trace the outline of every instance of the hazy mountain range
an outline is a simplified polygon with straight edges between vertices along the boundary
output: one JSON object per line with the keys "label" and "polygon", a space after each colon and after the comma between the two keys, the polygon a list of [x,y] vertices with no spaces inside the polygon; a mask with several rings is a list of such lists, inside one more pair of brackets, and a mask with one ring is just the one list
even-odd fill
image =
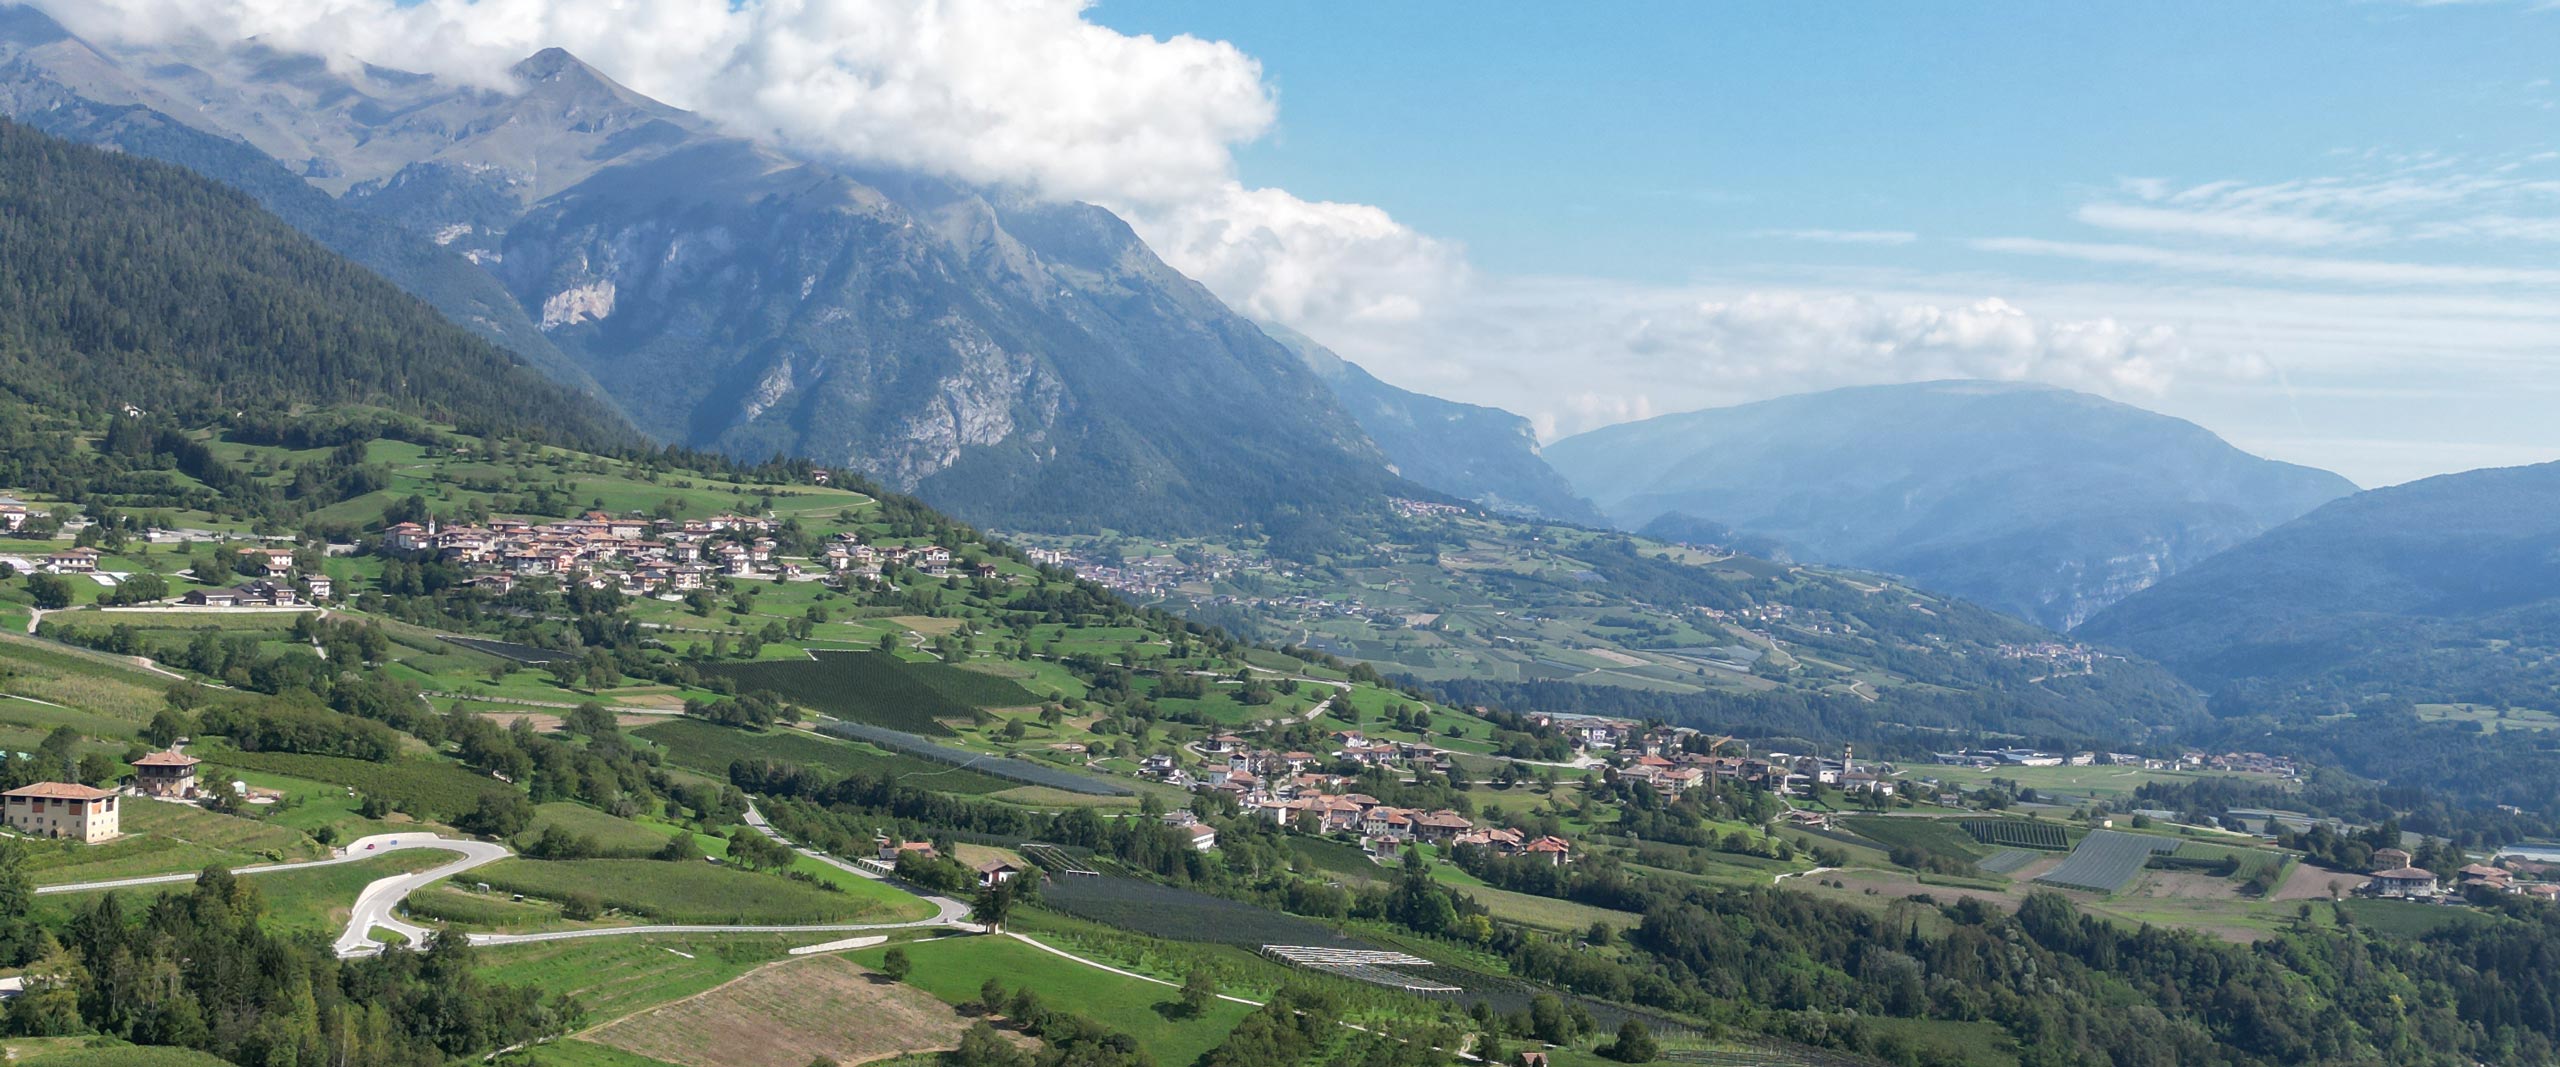
{"label": "hazy mountain range", "polygon": [[1300,355],[1401,475],[1428,487],[1514,517],[1540,518],[1603,527],[1608,521],[1541,458],[1530,421],[1507,410],[1442,399],[1392,386],[1294,330],[1266,322],[1265,331]]}
{"label": "hazy mountain range", "polygon": [[1544,451],[1548,462],[1620,525],[1635,529],[1678,516],[1773,540],[1798,558],[1879,569],[2058,628],[2073,627],[2104,606],[2356,488],[2335,474],[2251,456],[2191,423],[2069,390],[2028,384],[1957,381],[1843,389],[1616,425],[1556,442]]}
{"label": "hazy mountain range", "polygon": [[2494,694],[2491,677],[2453,665],[2476,658],[2515,659],[2514,648],[2560,645],[2560,463],[2459,473],[2378,489],[2330,504],[2120,602],[2088,621],[2083,633],[2142,652],[2210,687],[2242,679],[2395,676],[2406,682],[2408,672],[2379,670],[2379,663],[2436,660],[2452,675],[2434,692],[2398,685],[2390,691],[2410,699],[2548,699],[2547,684],[2528,694]]}

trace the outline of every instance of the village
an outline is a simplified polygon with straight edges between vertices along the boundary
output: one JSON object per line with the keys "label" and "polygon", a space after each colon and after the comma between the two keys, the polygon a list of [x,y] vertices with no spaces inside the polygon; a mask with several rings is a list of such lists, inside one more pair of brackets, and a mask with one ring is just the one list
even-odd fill
{"label": "village", "polygon": [[[470,585],[501,595],[523,580],[536,577],[616,589],[626,595],[675,597],[712,586],[718,578],[760,578],[793,581],[875,581],[901,567],[938,579],[955,572],[952,552],[938,545],[871,545],[847,533],[833,536],[815,558],[784,558],[767,519],[730,514],[678,522],[591,511],[575,519],[541,523],[499,518],[483,525],[441,526],[436,521],[396,523],[382,531],[381,548],[393,554],[435,559],[471,572]],[[311,563],[311,548],[250,546],[235,550],[252,577],[237,585],[193,589],[165,600],[161,606],[220,609],[310,608],[337,598],[334,580]],[[44,573],[93,577],[108,586],[120,579],[102,569],[99,549],[75,545],[25,559]],[[965,569],[970,576],[993,577],[997,569],[984,562]],[[358,545],[329,545],[326,555],[351,554]]]}
{"label": "village", "polygon": [[[1361,776],[1350,771],[1375,770],[1411,781],[1417,772],[1447,773],[1455,753],[1422,741],[1373,737],[1358,729],[1331,730],[1326,751],[1270,749],[1236,733],[1217,733],[1185,746],[1201,762],[1191,769],[1169,754],[1152,755],[1140,763],[1140,774],[1194,791],[1228,797],[1241,809],[1312,836],[1338,835],[1356,839],[1368,855],[1390,863],[1409,845],[1484,847],[1499,855],[1536,857],[1556,866],[1575,861],[1575,846],[1565,838],[1487,824],[1455,810],[1402,808],[1357,791]],[[1579,754],[1568,766],[1583,771],[1598,769],[1622,782],[1641,783],[1671,802],[1714,781],[1741,783],[1789,797],[1811,798],[1823,790],[1878,799],[1894,797],[1899,787],[1890,765],[1862,766],[1845,746],[1836,758],[1773,752],[1758,756],[1724,753],[1737,742],[1687,729],[1598,716],[1540,714],[1530,721],[1563,734]],[[1791,808],[1788,821],[1800,826],[1826,827],[1826,813]]]}
{"label": "village", "polygon": [[[680,594],[712,585],[714,577],[800,580],[877,580],[893,569],[906,566],[936,579],[953,573],[953,553],[939,545],[871,545],[848,533],[832,537],[817,558],[792,560],[781,555],[770,519],[728,514],[693,520],[661,520],[591,511],[576,519],[537,524],[516,520],[493,520],[485,526],[437,527],[436,523],[401,522],[384,529],[383,546],[394,553],[424,553],[480,573],[474,580],[502,593],[526,577],[583,579],[599,587],[610,585],[632,596]],[[994,577],[995,567],[981,563],[971,576]]]}

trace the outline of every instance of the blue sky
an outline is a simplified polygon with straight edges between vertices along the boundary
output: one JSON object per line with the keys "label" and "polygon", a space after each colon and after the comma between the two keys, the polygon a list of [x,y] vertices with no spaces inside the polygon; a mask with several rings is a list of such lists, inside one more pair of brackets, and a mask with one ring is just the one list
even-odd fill
{"label": "blue sky", "polygon": [[[1127,33],[1224,39],[1259,61],[1278,103],[1276,124],[1235,153],[1239,179],[1306,198],[1377,205],[1414,230],[1459,247],[1481,280],[1552,279],[1566,291],[1737,302],[1755,296],[1947,307],[1995,298],[2031,316],[2174,332],[2184,362],[2163,380],[2099,391],[2202,422],[2247,447],[2380,483],[2469,466],[2560,458],[2560,434],[2542,414],[2559,382],[2560,278],[2559,90],[2560,14],[2517,5],[2356,3],[1711,5],[1209,4],[1104,0],[1087,17]],[[1461,355],[1409,351],[1425,333],[1339,326],[1309,331],[1403,385],[1529,409],[1552,380],[1470,374]],[[1900,375],[1888,366],[1789,375],[1785,365],[1686,389],[1676,366],[1601,385],[1635,401],[1541,421],[1559,433],[1599,420]]]}
{"label": "blue sky", "polygon": [[786,148],[1096,203],[1119,213],[1164,259],[1246,314],[1299,329],[1396,385],[1519,412],[1547,440],[1618,421],[1833,387],[1956,377],[2025,379],[2082,389],[2196,421],[2247,449],[2379,485],[2480,466],[2560,460],[2560,137],[2560,11],[2544,0],[2143,3],[1524,3],[1128,0],[375,0],[36,0],[84,36],[141,47],[241,40],[499,85],[508,66],[541,47],[563,46],[634,88]]}
{"label": "blue sky", "polygon": [[1753,237],[1772,228],[1915,231],[1943,238],[2029,228],[2063,237],[2082,187],[2111,185],[2119,175],[2294,178],[2357,151],[2534,151],[2552,147],[2559,66],[2560,18],[2492,3],[2427,7],[2336,3],[1739,5],[1652,3],[1451,8],[1442,4],[1203,4],[1155,0],[1104,0],[1091,15],[1126,32],[1228,39],[1261,61],[1282,105],[1276,130],[1238,153],[1244,179],[1310,197],[1380,204],[1423,231],[1462,237],[1480,264],[1502,271],[1680,280],[1738,258],[1939,265],[1944,254],[1814,254]]}

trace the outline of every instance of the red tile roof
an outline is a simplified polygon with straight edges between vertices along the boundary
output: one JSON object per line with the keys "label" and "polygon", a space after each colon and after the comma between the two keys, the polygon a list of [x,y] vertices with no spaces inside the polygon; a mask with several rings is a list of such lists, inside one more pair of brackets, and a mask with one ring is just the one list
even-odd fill
{"label": "red tile roof", "polygon": [[72,783],[44,782],[1,793],[0,796],[93,800],[114,796],[115,790],[95,788]]}
{"label": "red tile roof", "polygon": [[139,767],[191,767],[203,762],[172,750],[152,753],[138,760],[134,761],[133,765]]}

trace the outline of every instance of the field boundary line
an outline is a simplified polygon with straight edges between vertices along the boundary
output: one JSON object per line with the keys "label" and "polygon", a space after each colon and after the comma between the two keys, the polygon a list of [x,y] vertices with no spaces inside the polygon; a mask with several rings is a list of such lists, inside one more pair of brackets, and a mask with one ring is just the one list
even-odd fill
{"label": "field boundary line", "polygon": [[598,1023],[568,1035],[563,1039],[585,1037],[603,1029],[649,1013],[673,1007],[709,996],[763,972],[789,964],[804,962],[818,958],[817,956],[798,956],[769,961],[751,968],[713,987],[688,996],[633,1010],[615,1018]]}

